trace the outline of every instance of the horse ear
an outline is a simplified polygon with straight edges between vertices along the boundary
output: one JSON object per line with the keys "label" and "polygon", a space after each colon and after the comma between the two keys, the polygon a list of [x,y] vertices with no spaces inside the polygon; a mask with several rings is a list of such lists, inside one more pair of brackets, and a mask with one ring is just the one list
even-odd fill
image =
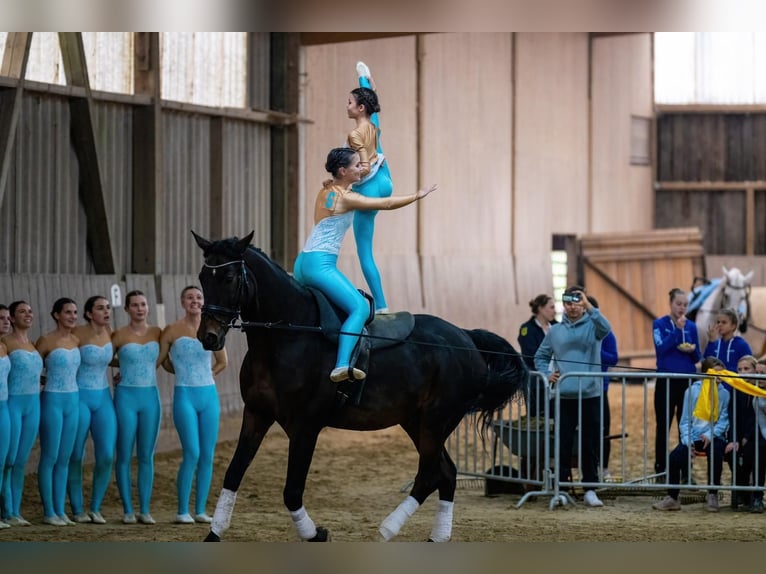
{"label": "horse ear", "polygon": [[237,242],[235,247],[238,253],[243,254],[247,248],[251,244],[254,234],[254,229],[245,237],[241,239]]}
{"label": "horse ear", "polygon": [[201,249],[205,252],[209,249],[212,244],[212,242],[198,235],[192,230],[190,230],[196,242]]}
{"label": "horse ear", "polygon": [[744,275],[744,280],[746,284],[750,284],[754,274],[754,270],[750,270],[747,274]]}
{"label": "horse ear", "polygon": [[729,275],[729,271],[725,265],[723,267],[722,265],[722,270],[724,274],[724,275],[728,276]]}

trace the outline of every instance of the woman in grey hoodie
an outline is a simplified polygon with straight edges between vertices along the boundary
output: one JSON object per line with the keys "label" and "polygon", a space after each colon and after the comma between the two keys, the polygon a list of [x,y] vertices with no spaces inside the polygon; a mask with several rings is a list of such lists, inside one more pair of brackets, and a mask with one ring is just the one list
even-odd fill
{"label": "woman in grey hoodie", "polygon": [[[559,482],[571,481],[571,460],[576,432],[579,423],[578,414],[581,405],[582,420],[580,426],[582,434],[581,454],[582,482],[598,482],[601,411],[600,398],[603,386],[601,367],[601,342],[611,330],[610,324],[588,300],[583,287],[576,285],[567,288],[563,294],[564,314],[561,323],[552,326],[535,354],[535,365],[537,370],[546,374],[551,385],[558,392],[560,399],[560,415],[556,425],[560,447],[559,468]],[[586,488],[584,500],[586,506],[604,506],[592,488]],[[592,372],[593,376],[567,377],[559,385],[558,380],[569,372]],[[553,358],[555,369],[550,366]]]}

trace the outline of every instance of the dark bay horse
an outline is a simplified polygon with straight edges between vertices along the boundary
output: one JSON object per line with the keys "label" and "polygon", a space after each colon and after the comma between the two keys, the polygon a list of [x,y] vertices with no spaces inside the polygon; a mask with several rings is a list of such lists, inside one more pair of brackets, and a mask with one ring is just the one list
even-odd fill
{"label": "dark bay horse", "polygon": [[[288,469],[282,497],[301,539],[322,541],[328,538],[326,529],[316,527],[303,506],[303,492],[320,429],[327,426],[353,430],[377,430],[400,424],[413,442],[419,454],[418,470],[409,496],[382,523],[379,531],[386,541],[394,537],[419,505],[438,488],[440,502],[430,539],[437,541],[449,540],[452,528],[452,512],[457,470],[445,447],[445,441],[467,412],[477,412],[484,423],[527,387],[528,371],[515,349],[504,338],[484,330],[465,330],[435,316],[415,315],[415,327],[407,338],[387,348],[375,350],[370,356],[367,379],[358,404],[337,405],[337,386],[327,376],[335,363],[336,347],[321,334],[288,326],[319,326],[319,313],[312,294],[257,248],[250,246],[252,231],[247,237],[210,241],[193,234],[205,257],[199,277],[205,300],[198,338],[207,350],[222,349],[227,331],[238,316],[246,323],[248,350],[240,370],[240,387],[244,405],[243,420],[236,450],[226,472],[207,541],[218,541],[229,526],[238,488],[268,429],[277,422],[289,437]],[[282,329],[265,328],[269,323]]]}

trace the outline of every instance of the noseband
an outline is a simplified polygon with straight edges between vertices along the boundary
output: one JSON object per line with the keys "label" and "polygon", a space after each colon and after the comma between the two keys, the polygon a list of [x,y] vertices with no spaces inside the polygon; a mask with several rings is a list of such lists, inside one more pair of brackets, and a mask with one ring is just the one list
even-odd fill
{"label": "noseband", "polygon": [[[237,289],[236,301],[237,305],[236,309],[232,308],[209,304],[202,305],[202,313],[208,315],[225,329],[229,329],[240,315],[243,290],[247,288],[248,284],[247,273],[244,259],[230,261],[219,265],[210,265],[205,262],[202,267],[211,269],[214,277],[218,269],[238,264],[240,265],[240,271],[241,277]],[[222,320],[220,316],[226,317]]]}

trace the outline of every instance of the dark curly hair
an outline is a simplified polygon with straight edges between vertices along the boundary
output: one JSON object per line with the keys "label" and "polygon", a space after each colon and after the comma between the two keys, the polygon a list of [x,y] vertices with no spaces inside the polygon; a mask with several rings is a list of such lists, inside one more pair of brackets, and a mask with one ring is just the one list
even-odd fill
{"label": "dark curly hair", "polygon": [[352,90],[351,93],[355,98],[357,105],[363,105],[365,108],[365,112],[368,117],[374,113],[380,112],[381,110],[377,94],[371,89],[364,87],[360,87]]}
{"label": "dark curly hair", "polygon": [[350,166],[353,157],[357,152],[351,148],[343,147],[341,148],[333,148],[328,154],[325,166],[326,171],[333,175],[333,177],[338,177],[338,172],[340,168],[346,168]]}

